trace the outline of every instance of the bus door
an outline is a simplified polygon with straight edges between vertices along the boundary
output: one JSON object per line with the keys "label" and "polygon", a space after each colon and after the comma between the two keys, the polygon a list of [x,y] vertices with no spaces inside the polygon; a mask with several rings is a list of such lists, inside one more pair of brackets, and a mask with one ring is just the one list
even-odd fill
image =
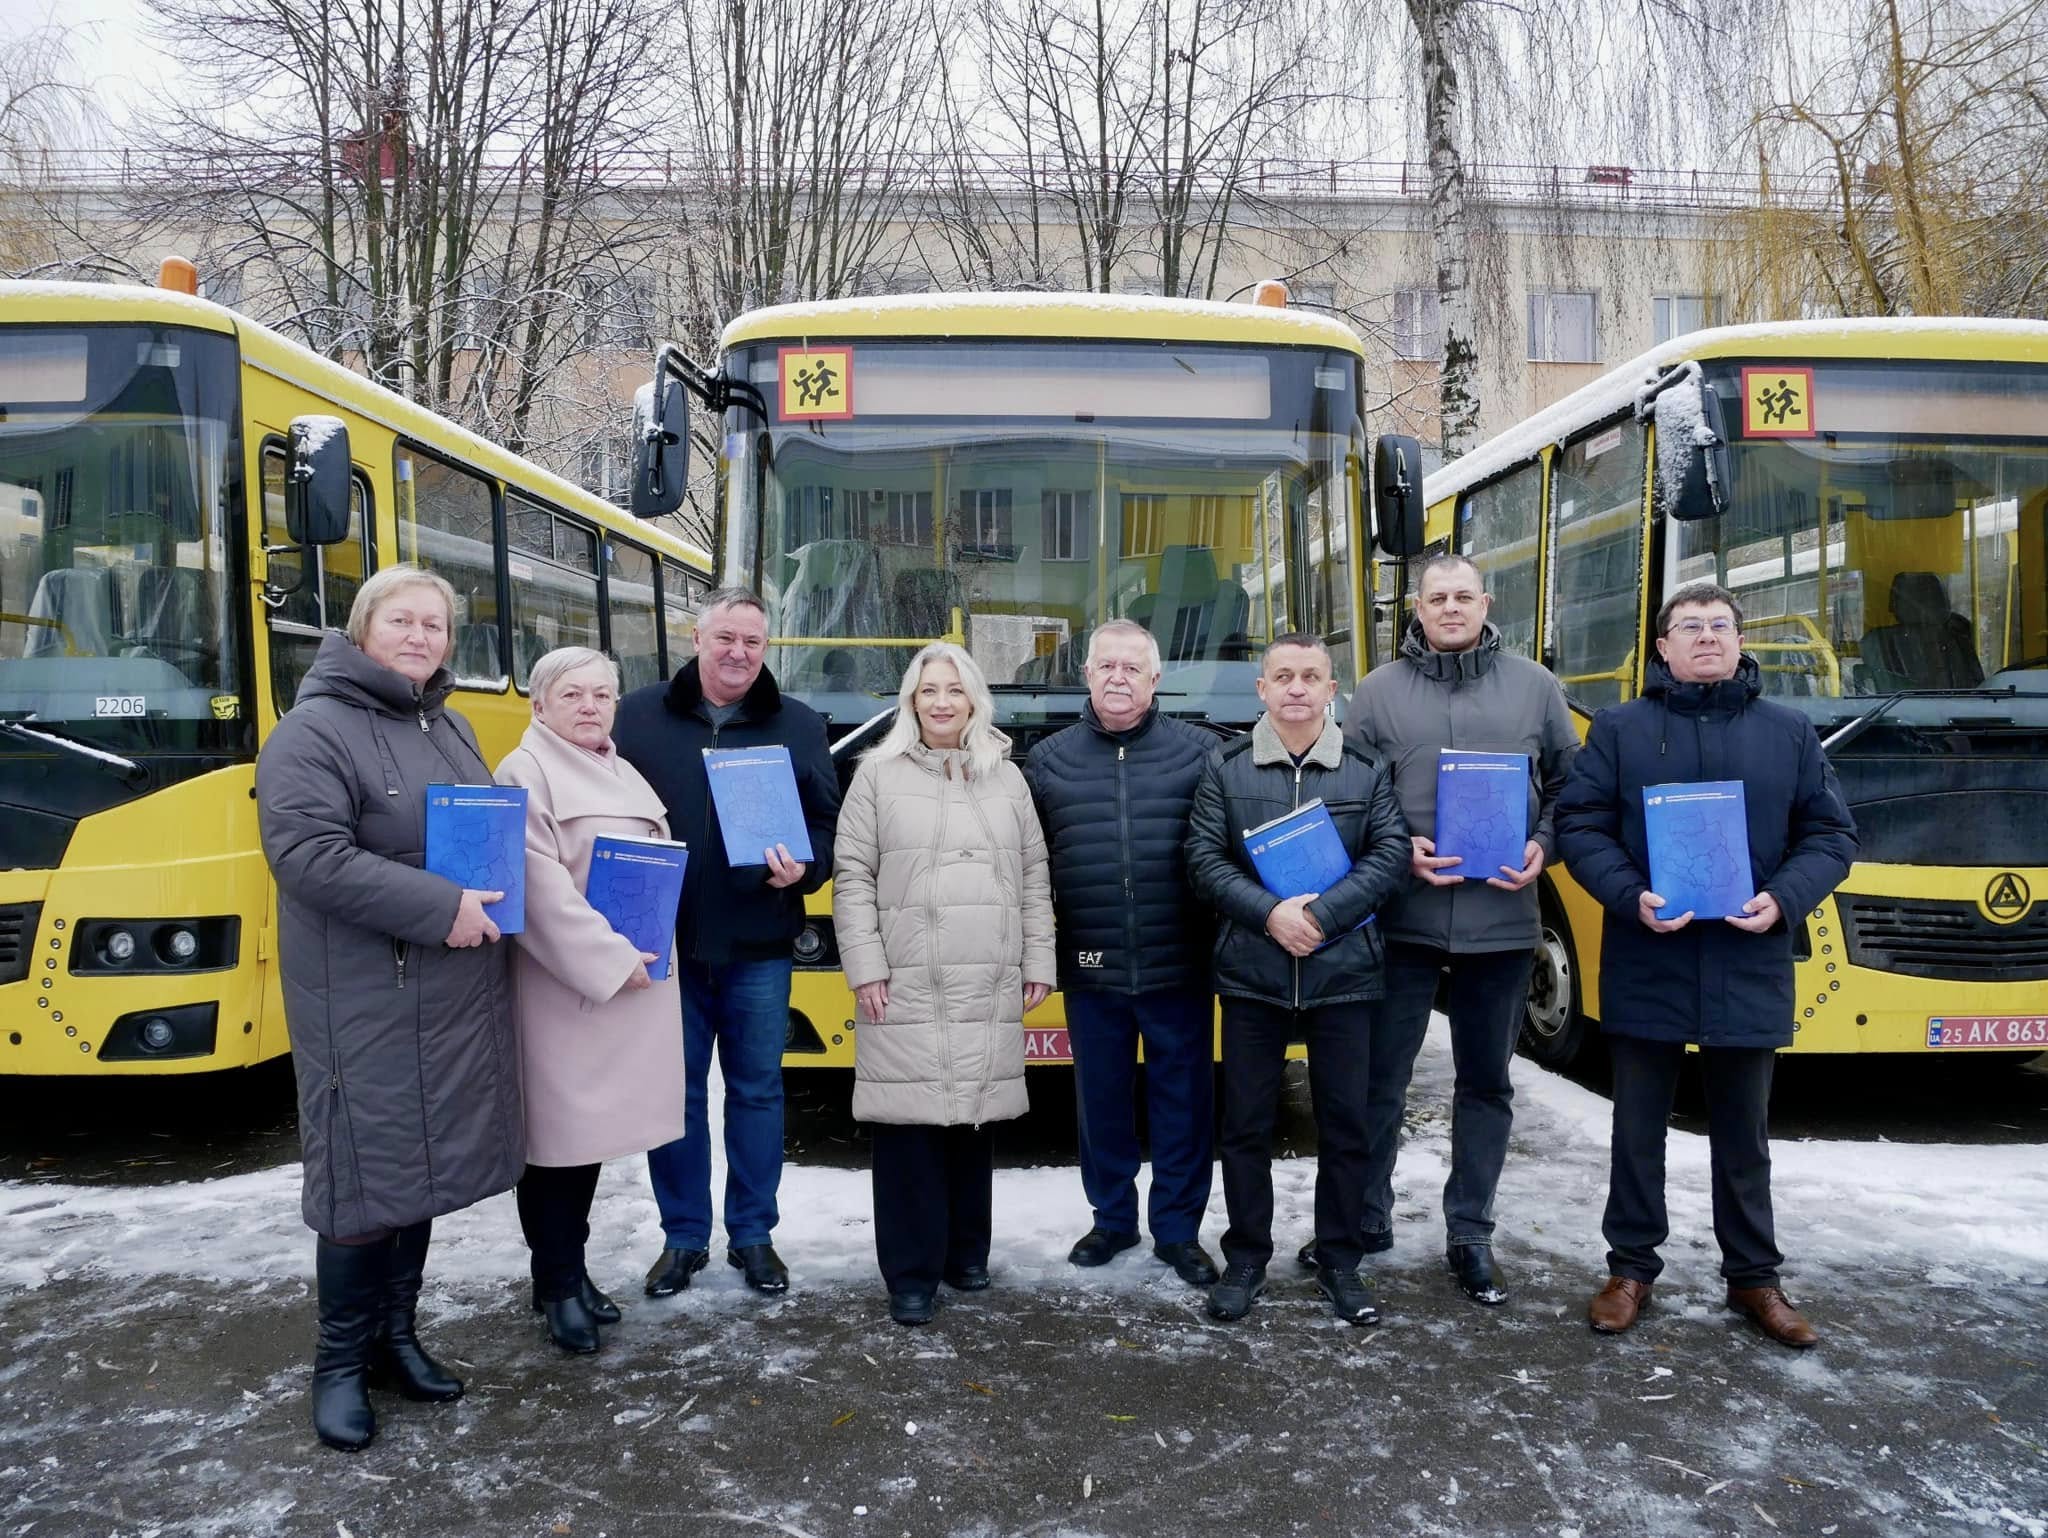
{"label": "bus door", "polygon": [[262,596],[267,610],[271,705],[278,717],[289,709],[327,629],[344,627],[355,596],[370,565],[368,485],[359,473],[351,475],[349,536],[344,541],[307,552],[290,546],[284,511],[287,450],[284,440],[271,438],[262,445],[260,475],[264,543],[267,551],[267,583]]}

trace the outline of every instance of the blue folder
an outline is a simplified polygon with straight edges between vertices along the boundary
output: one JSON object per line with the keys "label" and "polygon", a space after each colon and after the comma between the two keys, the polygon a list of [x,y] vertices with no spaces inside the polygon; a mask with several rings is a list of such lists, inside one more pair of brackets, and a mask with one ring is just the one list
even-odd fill
{"label": "blue folder", "polygon": [[427,790],[424,868],[467,889],[503,891],[505,897],[483,909],[503,934],[517,934],[524,929],[526,788],[489,785],[433,784]]}
{"label": "blue folder", "polygon": [[1524,868],[1528,831],[1529,760],[1526,754],[1439,749],[1434,841],[1437,857],[1459,857],[1462,863],[1440,873],[1480,881],[1503,877],[1502,865],[1518,872]]}
{"label": "blue folder", "polygon": [[1642,791],[1651,889],[1667,902],[1659,916],[1672,919],[1689,911],[1699,920],[1741,916],[1744,906],[1754,895],[1742,781],[1720,781],[1645,786]]}
{"label": "blue folder", "polygon": [[622,835],[599,835],[594,841],[584,897],[615,931],[658,960],[647,964],[650,979],[667,979],[674,947],[676,922],[688,855],[687,847],[680,842]]}
{"label": "blue folder", "polygon": [[[1323,801],[1317,799],[1243,833],[1245,848],[1263,887],[1283,899],[1324,892],[1350,873],[1355,862],[1345,848]],[[1373,922],[1375,915],[1369,914],[1354,929]],[[1327,946],[1336,936],[1323,941]]]}
{"label": "blue folder", "polygon": [[786,846],[793,859],[807,863],[814,858],[788,749],[780,744],[748,748],[703,750],[704,763],[724,844],[728,867],[766,866],[765,851],[779,843]]}

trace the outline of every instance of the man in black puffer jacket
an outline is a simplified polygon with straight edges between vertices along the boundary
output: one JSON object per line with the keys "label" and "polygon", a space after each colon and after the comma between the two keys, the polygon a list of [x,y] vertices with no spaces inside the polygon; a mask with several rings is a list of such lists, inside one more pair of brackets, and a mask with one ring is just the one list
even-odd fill
{"label": "man in black puffer jacket", "polygon": [[[1666,1127],[1687,1043],[1698,1045],[1709,1122],[1714,1222],[1730,1304],[1783,1344],[1810,1348],[1818,1335],[1780,1291],[1771,1198],[1767,1114],[1775,1051],[1793,1040],[1793,932],[1847,873],[1856,851],[1855,827],[1812,724],[1798,711],[1761,699],[1761,670],[1741,649],[1741,611],[1731,592],[1700,582],[1672,593],[1656,618],[1658,660],[1650,663],[1643,698],[1599,711],[1557,806],[1557,844],[1571,875],[1605,909],[1601,950],[1601,1022],[1613,1063],[1612,1175],[1603,1224],[1611,1276],[1588,1310],[1594,1331],[1617,1334],[1633,1325],[1662,1267],[1657,1251],[1668,1235],[1664,1185]],[[1726,919],[1665,912],[1665,899],[1650,888],[1644,786],[1738,780],[1743,788],[1752,898]]]}
{"label": "man in black puffer jacket", "polygon": [[1085,667],[1091,697],[1081,720],[1036,745],[1025,770],[1050,849],[1061,989],[1074,1064],[1082,1183],[1094,1214],[1093,1226],[1069,1253],[1073,1265],[1098,1266],[1139,1242],[1135,1177],[1141,1164],[1134,1099],[1137,1044],[1143,1039],[1153,1171],[1147,1207],[1155,1254],[1191,1286],[1211,1286],[1217,1271],[1197,1239],[1212,1187],[1213,1015],[1206,923],[1192,922],[1184,844],[1196,784],[1217,738],[1201,728],[1161,715],[1153,700],[1162,664],[1153,636],[1134,622],[1117,620],[1092,632]]}
{"label": "man in black puffer jacket", "polygon": [[[1371,917],[1408,882],[1409,832],[1388,774],[1357,744],[1347,742],[1327,711],[1336,689],[1328,649],[1318,637],[1296,633],[1274,639],[1262,659],[1258,690],[1266,709],[1249,734],[1212,755],[1197,789],[1189,836],[1189,876],[1195,892],[1219,914],[1214,983],[1222,999],[1224,1108],[1220,1149],[1229,1225],[1223,1241],[1226,1271],[1210,1295],[1209,1313],[1223,1320],[1243,1318],[1261,1292],[1272,1247],[1271,1141],[1289,1041],[1307,1041],[1318,1146],[1315,1210],[1317,1280],[1340,1318],[1362,1326],[1379,1322],[1361,1274],[1367,1149],[1366,1111],[1373,1012],[1385,989],[1382,939]],[[1320,798],[1353,865],[1328,890],[1282,899],[1261,885],[1246,849],[1244,833]]]}

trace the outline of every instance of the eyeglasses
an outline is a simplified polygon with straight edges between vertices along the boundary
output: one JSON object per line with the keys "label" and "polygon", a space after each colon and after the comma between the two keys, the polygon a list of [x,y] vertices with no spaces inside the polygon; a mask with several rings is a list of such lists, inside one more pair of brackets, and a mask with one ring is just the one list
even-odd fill
{"label": "eyeglasses", "polygon": [[1670,627],[1669,633],[1682,636],[1688,639],[1696,639],[1703,633],[1710,633],[1717,637],[1726,637],[1736,633],[1737,628],[1733,621],[1723,618],[1717,618],[1710,621],[1693,618],[1677,622]]}
{"label": "eyeglasses", "polygon": [[1149,663],[1101,659],[1089,663],[1088,667],[1096,673],[1108,676],[1121,676],[1137,678],[1150,672]]}

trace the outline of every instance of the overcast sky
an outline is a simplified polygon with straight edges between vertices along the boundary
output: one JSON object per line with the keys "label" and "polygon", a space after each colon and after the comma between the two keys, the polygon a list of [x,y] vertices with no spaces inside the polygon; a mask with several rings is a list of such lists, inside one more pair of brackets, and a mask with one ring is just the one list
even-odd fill
{"label": "overcast sky", "polygon": [[143,0],[61,0],[61,4],[35,0],[0,0],[0,46],[55,19],[78,29],[77,59],[109,119],[118,124],[129,116],[137,101],[162,92],[168,67],[144,34]]}

